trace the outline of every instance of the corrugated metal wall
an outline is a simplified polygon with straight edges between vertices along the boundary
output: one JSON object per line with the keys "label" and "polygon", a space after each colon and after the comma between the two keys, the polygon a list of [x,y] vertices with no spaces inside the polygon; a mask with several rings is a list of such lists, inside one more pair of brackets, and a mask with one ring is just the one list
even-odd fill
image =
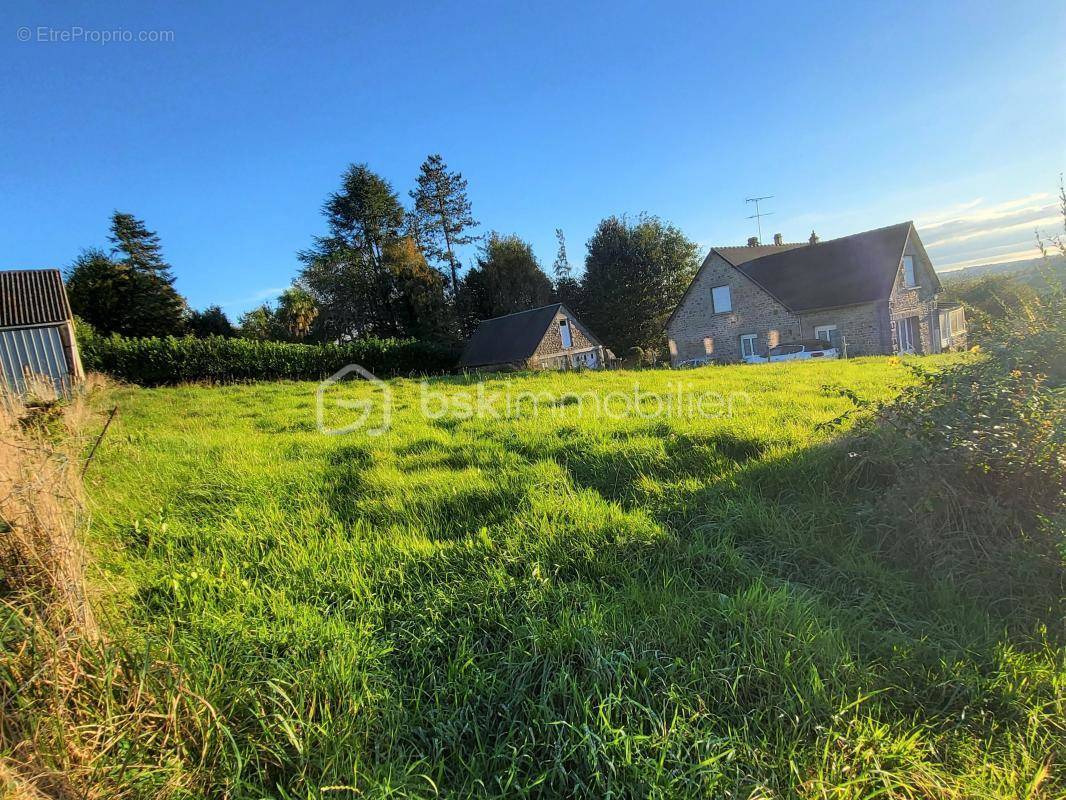
{"label": "corrugated metal wall", "polygon": [[4,382],[9,389],[19,394],[26,390],[25,374],[27,370],[31,373],[48,377],[55,383],[57,391],[64,392],[71,386],[70,376],[59,328],[55,325],[29,328],[0,329],[0,365],[2,369]]}

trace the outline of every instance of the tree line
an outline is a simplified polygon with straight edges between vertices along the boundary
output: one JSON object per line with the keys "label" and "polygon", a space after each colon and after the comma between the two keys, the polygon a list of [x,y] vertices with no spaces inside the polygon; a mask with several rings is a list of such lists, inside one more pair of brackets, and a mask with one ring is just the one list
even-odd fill
{"label": "tree line", "polygon": [[[405,207],[393,185],[364,164],[351,164],[321,206],[328,230],[297,255],[301,267],[291,287],[275,300],[243,314],[235,326],[218,305],[194,311],[174,287],[173,269],[163,256],[160,237],[132,214],[116,211],[112,217],[108,248],[87,248],[66,271],[67,290],[74,313],[101,332],[133,337],[161,336],[230,337],[280,341],[345,342],[368,338],[407,338],[457,346],[482,320],[559,301],[568,304],[607,345],[623,355],[636,348],[663,350],[665,321],[697,270],[698,247],[676,227],[653,216],[603,218],[586,245],[584,271],[578,276],[570,263],[563,231],[557,228],[558,252],[549,277],[528,244],[516,235],[478,232],[464,177],[435,154],[423,161]],[[474,262],[464,271],[457,251],[476,243]]]}

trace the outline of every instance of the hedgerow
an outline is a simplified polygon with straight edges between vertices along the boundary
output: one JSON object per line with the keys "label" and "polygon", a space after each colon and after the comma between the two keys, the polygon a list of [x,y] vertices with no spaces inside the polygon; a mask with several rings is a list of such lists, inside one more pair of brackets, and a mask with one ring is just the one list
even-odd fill
{"label": "hedgerow", "polygon": [[445,373],[457,364],[457,352],[450,347],[425,341],[369,338],[342,344],[303,344],[216,337],[124,338],[118,335],[102,336],[79,326],[79,344],[85,370],[102,372],[125,381],[146,386],[199,382],[219,383],[282,380],[319,380],[350,364],[357,364],[381,377]]}

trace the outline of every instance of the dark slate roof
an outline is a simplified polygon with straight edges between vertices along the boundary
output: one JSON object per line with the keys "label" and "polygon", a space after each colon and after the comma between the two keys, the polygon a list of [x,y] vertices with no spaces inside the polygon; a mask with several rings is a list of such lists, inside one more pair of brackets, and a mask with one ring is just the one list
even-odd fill
{"label": "dark slate roof", "polygon": [[781,252],[802,246],[806,246],[807,243],[787,243],[780,245],[734,246],[711,248],[734,266],[771,254]]}
{"label": "dark slate roof", "polygon": [[[891,292],[906,243],[912,228],[911,221],[827,241],[787,248],[734,264],[737,269],[791,310],[800,311],[841,306],[887,299]],[[741,248],[722,248],[717,250],[727,261]]]}
{"label": "dark slate roof", "polygon": [[72,318],[61,274],[57,269],[19,270],[0,271],[0,327],[15,327],[39,325],[66,321]]}
{"label": "dark slate roof", "polygon": [[481,321],[467,344],[460,361],[460,366],[472,367],[521,362],[531,357],[562,304],[557,303],[550,305]]}

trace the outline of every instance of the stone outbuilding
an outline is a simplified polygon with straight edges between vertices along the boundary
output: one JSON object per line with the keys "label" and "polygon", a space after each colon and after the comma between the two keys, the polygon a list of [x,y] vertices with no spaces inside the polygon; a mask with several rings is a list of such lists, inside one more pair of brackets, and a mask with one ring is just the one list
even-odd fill
{"label": "stone outbuilding", "polygon": [[481,321],[465,348],[459,365],[461,369],[480,370],[602,368],[613,357],[600,340],[564,304],[558,303]]}

